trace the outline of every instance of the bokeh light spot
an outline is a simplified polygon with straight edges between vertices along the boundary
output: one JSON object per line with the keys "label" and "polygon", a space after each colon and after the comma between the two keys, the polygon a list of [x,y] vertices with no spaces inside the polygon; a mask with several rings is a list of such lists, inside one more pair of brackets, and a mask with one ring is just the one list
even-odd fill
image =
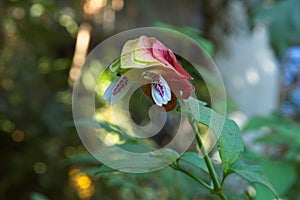
{"label": "bokeh light spot", "polygon": [[7,90],[11,90],[13,87],[14,86],[14,82],[10,79],[3,79],[1,82],[1,84],[3,88],[3,89]]}
{"label": "bokeh light spot", "polygon": [[252,68],[249,68],[246,72],[246,78],[249,84],[254,85],[258,84],[260,80],[260,77],[256,69]]}
{"label": "bokeh light spot", "polygon": [[80,199],[86,199],[84,200],[90,199],[93,195],[95,191],[92,181],[88,175],[82,172],[78,169],[71,169],[69,173],[70,178],[73,186],[75,188]]}
{"label": "bokeh light spot", "polygon": [[70,146],[66,148],[64,152],[66,157],[70,158],[76,155],[76,151],[75,147],[71,146]]}
{"label": "bokeh light spot", "polygon": [[86,148],[82,145],[79,145],[76,150],[77,155],[78,154],[82,154],[86,152]]}
{"label": "bokeh light spot", "polygon": [[34,167],[34,171],[38,174],[42,174],[46,172],[47,168],[46,164],[42,162],[39,162],[35,163]]}
{"label": "bokeh light spot", "polygon": [[25,14],[25,12],[24,8],[20,7],[14,7],[11,12],[13,17],[14,17],[14,18],[19,20],[24,18]]}
{"label": "bokeh light spot", "polygon": [[5,19],[3,22],[3,26],[5,31],[9,34],[13,34],[16,33],[17,29],[16,24],[12,19]]}
{"label": "bokeh light spot", "polygon": [[274,63],[269,60],[265,59],[262,68],[263,66],[263,70],[268,74],[274,74],[276,69],[276,67]]}
{"label": "bokeh light spot", "polygon": [[122,10],[124,5],[124,1],[122,0],[113,0],[112,3],[112,8],[116,11]]}
{"label": "bokeh light spot", "polygon": [[18,142],[19,142],[23,141],[25,136],[23,131],[19,130],[15,130],[11,135],[11,136],[13,140],[13,141]]}
{"label": "bokeh light spot", "polygon": [[40,17],[45,11],[45,9],[43,5],[38,3],[34,4],[33,4],[30,9],[30,15],[33,17]]}
{"label": "bokeh light spot", "polygon": [[64,14],[60,16],[58,21],[59,21],[60,24],[66,28],[69,33],[73,36],[75,36],[77,33],[79,28],[76,22],[73,18],[73,17],[69,15]]}
{"label": "bokeh light spot", "polygon": [[73,20],[71,16],[64,14],[60,16],[58,22],[59,20],[60,25],[64,26],[65,28],[68,24],[69,22]]}
{"label": "bokeh light spot", "polygon": [[82,188],[82,189],[86,189],[86,188],[90,187],[91,183],[91,181],[89,177],[82,175],[84,176],[80,176],[78,179],[78,186]]}
{"label": "bokeh light spot", "polygon": [[101,8],[106,7],[104,6],[108,3],[107,2],[106,0],[86,0],[86,1],[83,8],[84,8],[84,12],[91,15],[94,14],[96,14]]}
{"label": "bokeh light spot", "polygon": [[2,119],[0,122],[0,128],[4,131],[8,133],[12,132],[14,130],[15,126],[15,124],[11,121],[6,119]]}
{"label": "bokeh light spot", "polygon": [[119,136],[120,135],[109,133],[105,136],[105,137],[103,142],[108,146],[112,146],[118,144],[122,143],[121,142]]}
{"label": "bokeh light spot", "polygon": [[115,13],[112,9],[108,8],[106,10],[105,8],[103,15],[103,19],[106,23],[110,23],[114,22],[115,18]]}
{"label": "bokeh light spot", "polygon": [[103,28],[105,32],[108,32],[113,31],[114,27],[114,24],[116,15],[114,10],[110,7],[106,7],[104,10],[103,15]]}

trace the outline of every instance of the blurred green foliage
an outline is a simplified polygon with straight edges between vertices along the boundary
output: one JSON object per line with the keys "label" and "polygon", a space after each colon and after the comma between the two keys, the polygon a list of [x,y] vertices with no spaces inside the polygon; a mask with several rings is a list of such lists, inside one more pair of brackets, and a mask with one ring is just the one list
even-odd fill
{"label": "blurred green foliage", "polygon": [[[244,155],[247,160],[254,160],[263,167],[267,177],[274,186],[280,197],[290,199],[300,199],[300,193],[299,183],[300,177],[300,141],[300,127],[298,123],[286,118],[278,113],[274,113],[269,116],[265,117],[260,116],[254,117],[248,122],[243,131],[244,133],[253,132],[255,135],[255,141],[250,145],[260,146],[263,148],[260,152],[253,151],[251,147],[248,150]],[[273,197],[269,192],[258,186],[257,191],[257,200],[270,199]]]}
{"label": "blurred green foliage", "polygon": [[[76,133],[75,127],[65,126],[64,123],[72,119],[71,111],[72,91],[68,82],[69,71],[73,56],[77,31],[82,21],[82,1],[27,0],[23,1],[17,0],[2,0],[0,4],[0,143],[1,149],[0,154],[3,161],[0,167],[0,199],[30,199],[34,200],[53,199],[79,199],[76,188],[72,186],[72,181],[69,172],[81,164],[76,161],[70,162],[69,159],[86,152]],[[93,182],[95,190],[94,199],[122,199],[122,195],[125,195],[124,199],[131,195],[141,195],[142,188],[138,191],[138,183],[143,182],[143,187],[150,197],[155,195],[170,196],[174,199],[178,198],[189,199],[195,196],[201,195],[197,188],[193,186],[193,180],[185,179],[179,174],[175,181],[180,185],[174,185],[174,173],[162,171],[155,174],[143,175],[139,177],[133,175],[131,179],[136,179],[129,188],[120,181],[114,180],[115,176],[107,176],[103,178],[97,178]],[[91,43],[91,48],[106,37],[107,33],[101,32],[99,28],[95,27]],[[128,182],[129,174],[124,174],[123,183]],[[89,165],[91,158],[87,158],[84,162],[85,166]],[[168,188],[164,188],[163,184],[168,184]],[[152,178],[157,176],[159,181]]]}
{"label": "blurred green foliage", "polygon": [[68,166],[64,163],[67,157],[84,151],[74,129],[63,126],[63,122],[71,119],[71,91],[68,84],[68,75],[72,57],[75,40],[71,33],[59,23],[59,18],[65,10],[64,2],[44,1],[11,1],[6,0],[0,2],[0,133],[0,143],[1,149],[0,154],[2,161],[0,168],[0,199],[73,199],[76,195],[70,186],[68,178]]}
{"label": "blurred green foliage", "polygon": [[157,22],[156,21],[155,26],[163,28],[166,28],[170,29],[175,30],[186,35],[190,37],[194,40],[206,51],[209,56],[212,56],[214,52],[214,48],[213,44],[202,36],[203,34],[200,29],[198,29],[191,27],[181,27],[175,26],[168,24],[160,22]]}
{"label": "blurred green foliage", "polygon": [[299,39],[300,31],[300,1],[296,0],[282,0],[268,1],[246,0],[247,4],[249,8],[249,13],[253,23],[260,23],[262,22],[267,24],[269,28],[270,42],[277,56],[281,57],[285,51],[289,46],[300,44],[300,37]]}

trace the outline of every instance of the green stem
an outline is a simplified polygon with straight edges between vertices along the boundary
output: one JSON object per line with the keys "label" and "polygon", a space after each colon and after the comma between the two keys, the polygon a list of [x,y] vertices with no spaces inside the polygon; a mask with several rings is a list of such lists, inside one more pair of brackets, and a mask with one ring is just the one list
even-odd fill
{"label": "green stem", "polygon": [[211,192],[211,193],[215,194],[221,198],[223,200],[227,200],[227,198],[225,195],[219,182],[218,179],[217,175],[215,171],[212,163],[208,156],[208,155],[204,146],[201,138],[200,133],[198,126],[198,122],[194,120],[194,119],[191,115],[189,119],[194,132],[195,133],[198,146],[200,149],[204,157],[203,157],[208,169],[210,175],[213,183],[214,188],[210,190]]}

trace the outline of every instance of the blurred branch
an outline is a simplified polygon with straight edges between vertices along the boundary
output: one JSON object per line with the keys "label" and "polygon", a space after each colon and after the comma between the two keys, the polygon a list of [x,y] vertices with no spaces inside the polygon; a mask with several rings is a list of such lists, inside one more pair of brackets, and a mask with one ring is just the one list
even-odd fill
{"label": "blurred branch", "polygon": [[92,28],[90,23],[86,22],[83,22],[80,27],[77,36],[75,50],[71,68],[69,74],[69,84],[72,86],[78,73],[79,72],[81,67],[83,64],[87,54],[91,37],[91,32]]}

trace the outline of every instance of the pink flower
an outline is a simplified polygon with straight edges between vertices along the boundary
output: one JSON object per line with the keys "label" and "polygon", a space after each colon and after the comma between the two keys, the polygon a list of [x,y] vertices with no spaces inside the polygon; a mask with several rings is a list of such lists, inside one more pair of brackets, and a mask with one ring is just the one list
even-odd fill
{"label": "pink flower", "polygon": [[157,38],[142,36],[140,38],[127,41],[123,47],[120,59],[111,65],[115,68],[117,65],[117,70],[113,68],[113,71],[127,71],[127,73],[123,75],[109,86],[104,95],[104,98],[109,100],[111,104],[115,103],[126,94],[133,82],[138,83],[141,87],[146,96],[148,96],[157,106],[162,107],[167,111],[173,110],[176,105],[177,100],[176,96],[182,96],[183,99],[188,99],[194,90],[194,88],[188,80],[193,78],[185,71],[177,60],[173,52],[156,39]]}

